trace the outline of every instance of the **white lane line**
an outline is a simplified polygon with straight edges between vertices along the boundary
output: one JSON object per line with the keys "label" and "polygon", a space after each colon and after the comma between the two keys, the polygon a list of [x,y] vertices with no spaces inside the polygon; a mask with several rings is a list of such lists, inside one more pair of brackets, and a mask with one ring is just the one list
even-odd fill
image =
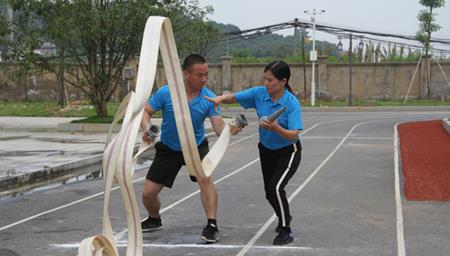
{"label": "white lane line", "polygon": [[[288,200],[290,203],[294,199],[297,194],[311,181],[318,172],[331,158],[343,144],[353,131],[357,127],[363,124],[370,122],[369,120],[365,122],[361,122],[353,126],[331,153],[327,156],[325,160],[321,162],[321,163],[309,176],[291,195]],[[236,256],[242,256],[246,254],[250,248],[252,248],[257,240],[263,234],[276,218],[274,213],[269,219],[258,231],[249,241]]]}
{"label": "white lane line", "polygon": [[398,124],[394,125],[394,162],[395,170],[394,168],[395,176],[395,189],[396,211],[396,222],[397,244],[397,256],[405,256],[406,254],[404,235],[403,213],[402,208],[401,196],[400,189],[399,166],[399,161],[398,132],[397,128]]}
{"label": "white lane line", "polygon": [[[7,225],[0,227],[0,231],[6,230],[7,229],[18,225],[23,223],[37,218],[47,214],[52,213],[65,208],[75,205],[93,198],[100,196],[104,194],[104,192],[100,192],[80,199],[57,207],[31,216],[26,218]],[[236,144],[254,136],[258,134],[256,133],[251,135],[250,135],[239,140],[235,142],[229,144],[229,146]],[[132,181],[132,183],[135,183],[145,179],[145,176],[143,177]],[[119,189],[119,185],[111,189],[111,191],[113,191]],[[145,167],[137,170],[141,170],[149,167]],[[250,164],[254,164],[253,160]],[[244,166],[247,168],[248,164]],[[238,171],[238,170],[234,172],[233,173],[239,172]],[[224,177],[228,177],[231,175],[228,175]],[[193,193],[198,193],[198,191],[197,191]],[[193,196],[192,194],[189,196]]]}
{"label": "white lane line", "polygon": [[[216,184],[239,172],[243,170],[249,166],[259,161],[259,158],[257,158],[242,167],[217,180],[213,183]],[[161,210],[160,213],[163,213],[184,201],[199,193],[200,191],[199,189],[177,201]],[[128,230],[129,229],[125,229],[115,234],[114,237],[116,241],[124,240],[124,236],[125,237]],[[337,120],[335,121],[328,121],[319,123],[314,125],[308,129],[304,131],[301,135],[306,133],[314,128],[320,124],[334,122],[340,121],[341,120]],[[229,144],[229,146],[231,146],[237,143],[252,137],[258,134],[259,133],[255,133],[241,139],[235,142]],[[141,221],[145,219],[144,217]]]}
{"label": "white lane line", "polygon": [[255,133],[250,135],[235,141],[235,142],[230,143],[229,146],[231,146],[241,142],[255,136],[256,135],[258,135],[258,133]]}
{"label": "white lane line", "polygon": [[[393,140],[393,138],[391,137],[350,137],[347,139],[352,140],[350,139],[361,140]],[[341,139],[344,137],[340,136],[304,136],[301,138],[306,139]]]}
{"label": "white lane line", "polygon": [[[199,189],[182,198],[168,206],[164,208],[160,211],[161,214],[169,210],[179,204],[192,197],[200,192],[200,189]],[[215,181],[214,184],[217,184],[231,176],[245,169],[255,163],[259,161],[259,157],[236,170]],[[129,229],[125,229],[115,234],[114,237],[117,240],[123,240],[128,230]],[[146,219],[146,217],[141,220],[141,221],[145,219]]]}
{"label": "white lane line", "polygon": [[[28,221],[39,217],[48,214],[65,208],[71,206],[85,201],[96,197],[101,195],[105,192],[100,192],[96,194],[94,194],[89,196],[75,201],[67,204],[62,205],[58,207],[42,212],[29,217],[15,222],[5,226],[1,227],[0,226],[0,231],[2,231],[12,227]],[[111,190],[115,190],[119,188],[120,187],[115,187]]]}
{"label": "white lane line", "polygon": [[[52,213],[57,211],[80,203],[96,197],[100,196],[104,194],[104,192],[101,192],[94,194],[67,204],[62,205],[58,207],[36,214],[26,218],[7,225],[0,228],[0,232],[7,229],[37,218],[47,214]],[[259,157],[246,165],[216,181],[215,183],[217,183],[244,169],[250,165],[254,163],[259,160]],[[341,121],[337,120],[335,121],[329,121],[318,123],[303,132],[300,136],[311,130],[320,124]],[[198,190],[179,200],[185,200],[190,197],[200,192]],[[179,203],[176,202],[163,209],[166,211]],[[255,133],[240,140],[239,142],[254,136],[258,133]],[[116,234],[115,236],[121,237],[127,229]],[[132,184],[137,182],[146,179],[143,177],[133,181]],[[117,190],[120,187],[118,186],[111,188],[111,191]],[[229,144],[234,146],[237,142]]]}
{"label": "white lane line", "polygon": [[[153,248],[165,248],[169,249],[178,248],[190,248],[213,249],[238,249],[244,247],[244,245],[236,245],[228,244],[230,245],[220,244],[166,244],[148,243],[144,243],[142,247]],[[252,248],[267,250],[284,251],[300,251],[311,250],[314,248],[308,247],[284,246],[256,246]],[[68,243],[66,244],[51,244],[50,246],[59,248],[70,249],[79,247],[79,243]],[[119,247],[127,247],[127,241],[120,241],[115,244]]]}
{"label": "white lane line", "polygon": [[[200,189],[199,189],[182,198],[168,206],[164,208],[160,211],[161,214],[169,210],[179,204],[192,197],[200,192]],[[245,169],[259,160],[259,158],[257,158],[238,169],[234,171],[215,181],[214,184],[216,184],[239,172]],[[127,233],[128,229],[125,229],[116,233],[113,237],[117,240],[115,241],[123,240],[125,236]],[[228,146],[232,146],[243,141],[252,137],[258,134],[259,133],[255,133],[248,136],[229,144]],[[146,220],[146,216],[145,218],[141,219],[141,221]]]}

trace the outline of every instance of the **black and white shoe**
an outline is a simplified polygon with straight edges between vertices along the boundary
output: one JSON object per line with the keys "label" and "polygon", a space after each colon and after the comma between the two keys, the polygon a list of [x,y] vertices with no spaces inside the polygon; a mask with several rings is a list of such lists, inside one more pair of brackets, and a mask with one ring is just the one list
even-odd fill
{"label": "black and white shoe", "polygon": [[219,232],[217,227],[213,224],[208,224],[203,230],[202,232],[201,239],[208,243],[216,243],[219,239]]}
{"label": "black and white shoe", "polygon": [[290,229],[290,228],[283,227],[275,238],[273,242],[274,245],[282,245],[290,243],[294,240],[293,235]]}
{"label": "black and white shoe", "polygon": [[162,229],[162,223],[160,218],[153,218],[149,216],[147,219],[141,222],[141,228],[143,232],[149,232]]}

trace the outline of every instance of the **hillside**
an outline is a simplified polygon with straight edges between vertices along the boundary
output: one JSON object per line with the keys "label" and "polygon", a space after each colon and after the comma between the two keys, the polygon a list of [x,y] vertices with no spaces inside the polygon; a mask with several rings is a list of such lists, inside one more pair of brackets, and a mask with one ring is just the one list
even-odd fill
{"label": "hillside", "polygon": [[[274,33],[264,34],[261,33],[261,36],[255,38],[247,39],[229,40],[228,45],[229,54],[240,62],[251,62],[258,58],[270,58],[277,59],[292,56],[294,39],[293,35],[286,36]],[[221,62],[221,56],[227,55],[227,41],[224,40],[217,43],[207,56],[210,62]],[[337,48],[335,44],[325,41],[316,41],[316,46],[320,55],[323,50],[329,54],[336,55],[337,53]],[[215,26],[223,33],[238,31],[241,29],[235,25],[210,22]],[[310,38],[305,39],[305,54],[308,58],[312,46],[312,42]],[[299,38],[296,43],[297,50],[297,54],[301,55],[301,39]],[[291,29],[292,34],[295,32]]]}

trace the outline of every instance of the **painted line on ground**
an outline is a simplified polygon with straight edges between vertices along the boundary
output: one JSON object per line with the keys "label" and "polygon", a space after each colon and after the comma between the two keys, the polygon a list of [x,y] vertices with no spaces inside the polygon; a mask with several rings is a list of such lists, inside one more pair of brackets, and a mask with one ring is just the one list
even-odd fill
{"label": "painted line on ground", "polygon": [[[0,227],[0,231],[2,231],[42,216],[80,203],[99,196],[104,195],[103,191],[80,199],[73,202],[62,205],[34,215],[7,225]],[[258,158],[248,163],[242,167],[223,177],[214,182],[215,184],[220,182],[225,179],[239,172],[258,161],[260,159]],[[300,137],[305,134],[319,125],[327,123],[343,121],[341,120],[331,120],[333,121],[328,121],[317,123],[308,129],[302,132],[299,136]],[[161,213],[168,210],[172,208],[182,202],[176,202],[168,206],[161,210]],[[238,143],[238,141],[241,142],[258,134],[258,132],[249,136],[243,138],[235,142],[230,144],[229,146],[234,145]],[[184,201],[189,198],[199,193],[201,191],[199,190],[196,191],[181,199],[180,200]],[[120,238],[128,231],[126,229],[122,231],[115,234],[115,239]],[[133,181],[132,184],[137,182],[146,179],[143,177]],[[118,186],[111,188],[111,191],[117,190],[120,187]]]}
{"label": "painted line on ground", "polygon": [[395,124],[394,129],[394,164],[395,186],[395,190],[396,212],[396,222],[397,244],[397,256],[405,256],[406,254],[404,234],[403,214],[401,198],[400,187],[399,163],[399,158],[398,129],[397,131],[398,124]]}
{"label": "painted line on ground", "polygon": [[[314,177],[318,172],[331,158],[343,144],[345,141],[351,134],[355,128],[363,124],[371,122],[366,120],[365,122],[361,122],[354,125],[330,154],[320,164],[308,177],[291,195],[288,199],[289,203],[293,200]],[[242,256],[246,254],[251,248],[253,248],[255,243],[268,228],[276,218],[276,216],[274,213],[269,219],[258,231],[249,241],[236,256]]]}
{"label": "painted line on ground", "polygon": [[[200,189],[197,189],[197,190],[182,198],[173,203],[166,207],[161,210],[160,211],[161,214],[169,210],[179,204],[180,204],[190,198],[199,193],[200,193]],[[236,170],[230,173],[215,181],[214,184],[217,184],[231,176],[245,169],[250,166],[259,161],[259,158],[256,159],[248,163]],[[123,240],[128,230],[129,229],[125,229],[115,234],[114,237],[117,240]],[[148,217],[144,217],[141,221],[146,219]]]}
{"label": "painted line on ground", "polygon": [[[0,231],[2,231],[18,225],[37,218],[47,214],[55,212],[63,209],[83,202],[96,197],[100,196],[104,194],[103,190],[102,192],[97,193],[66,204],[44,211],[23,219],[7,225],[0,227]],[[258,134],[256,133],[249,136],[243,138],[233,143],[230,143],[229,146],[231,146],[243,141],[256,135]],[[131,183],[135,183],[145,179],[145,177],[143,177],[132,181],[134,182]],[[111,191],[113,191],[119,189],[119,185],[111,189]],[[140,169],[135,170],[138,171],[148,168],[149,167],[144,167]]]}
{"label": "painted line on ground", "polygon": [[[361,140],[370,140],[374,139],[375,140],[393,140],[393,138],[391,137],[349,137],[348,140],[352,139]],[[301,138],[306,139],[341,139],[344,137],[340,136],[304,136]]]}
{"label": "painted line on ground", "polygon": [[[187,248],[216,249],[238,249],[244,247],[244,245],[208,244],[168,244],[148,243],[144,243],[142,247],[153,248],[165,248],[169,249],[180,248]],[[283,246],[256,246],[252,248],[265,250],[286,251],[300,251],[313,250],[313,248],[309,247],[284,246]],[[76,243],[70,243],[66,244],[52,244],[49,246],[60,248],[69,249],[78,248],[80,244]],[[127,247],[127,243],[124,239],[124,241],[117,241],[117,247]]]}

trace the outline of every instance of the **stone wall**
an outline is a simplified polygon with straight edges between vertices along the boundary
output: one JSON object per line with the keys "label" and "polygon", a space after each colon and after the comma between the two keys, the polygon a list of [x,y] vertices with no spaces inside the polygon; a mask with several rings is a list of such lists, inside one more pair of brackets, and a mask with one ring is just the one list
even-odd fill
{"label": "stone wall", "polygon": [[[352,65],[352,95],[353,99],[404,99],[418,62],[410,63],[360,63]],[[225,65],[217,64],[210,64],[209,87],[219,94],[225,91],[238,91],[249,88],[253,86],[263,84],[263,71],[266,64],[229,64],[224,61]],[[316,66],[316,92],[318,96],[322,96],[327,98],[346,99],[349,94],[349,67],[348,63],[327,63],[326,57],[319,57]],[[435,61],[431,66],[432,78],[432,83],[431,94],[433,98],[443,98],[450,99],[450,88]],[[303,68],[303,64],[290,64],[291,70],[291,74],[290,85],[299,93],[303,93],[304,89]],[[408,98],[427,97],[425,84],[420,91],[421,71],[420,66],[414,79]],[[306,64],[307,90],[307,95],[310,95],[311,83],[311,64]],[[441,65],[448,79],[450,79],[450,62],[442,62]],[[164,79],[163,67],[159,66],[157,84],[161,84]],[[222,88],[222,84],[227,84],[227,81],[231,81],[231,85],[229,84]],[[229,68],[229,73],[225,70]]]}
{"label": "stone wall", "polygon": [[[360,63],[352,65],[352,99],[404,99],[417,65],[413,63]],[[237,91],[263,84],[263,71],[266,64],[232,64],[230,58],[226,57],[221,64],[209,64],[209,79],[208,86],[218,94],[229,91]],[[0,74],[0,100],[24,100],[28,99],[45,100],[57,100],[58,91],[55,76],[51,74],[35,75],[21,81]],[[319,97],[342,99],[347,99],[349,92],[349,65],[345,63],[327,63],[326,57],[319,57],[316,66],[316,91]],[[450,88],[435,61],[433,61],[431,69],[432,77],[432,83],[431,94],[433,98],[441,98],[450,99]],[[290,85],[299,93],[303,93],[303,64],[291,64],[291,76]],[[427,97],[427,92],[426,86],[420,86],[423,69],[419,67],[409,94],[409,98]],[[118,88],[113,100],[119,100],[128,88],[133,90],[136,82],[136,75],[132,79],[125,81],[124,85],[128,82],[128,86],[122,86]],[[163,65],[159,65],[156,74],[155,89],[166,83]],[[306,94],[310,96],[311,76],[311,63],[306,64],[307,90]],[[82,93],[68,85],[68,93],[71,99],[83,97]],[[448,79],[450,77],[450,62],[440,63]],[[136,72],[138,65],[138,61],[132,61],[129,66]],[[0,66],[3,71],[12,69],[14,67],[4,64]]]}

